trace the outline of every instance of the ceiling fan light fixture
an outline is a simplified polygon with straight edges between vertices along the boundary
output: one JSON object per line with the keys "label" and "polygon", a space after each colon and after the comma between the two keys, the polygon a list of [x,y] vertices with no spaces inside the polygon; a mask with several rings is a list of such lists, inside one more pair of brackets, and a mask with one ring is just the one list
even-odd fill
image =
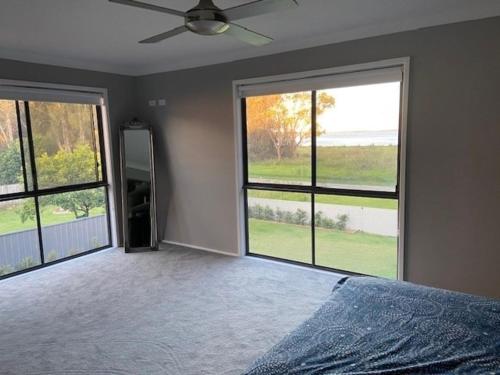
{"label": "ceiling fan light fixture", "polygon": [[198,34],[205,35],[214,35],[223,33],[229,28],[229,24],[225,20],[213,19],[196,19],[190,20],[188,19],[185,24],[188,29],[193,32]]}
{"label": "ceiling fan light fixture", "polygon": [[262,46],[272,42],[272,38],[246,28],[233,22],[235,20],[251,17],[286,9],[298,6],[297,0],[253,0],[247,3],[225,9],[221,9],[214,4],[212,0],[198,0],[198,4],[194,7],[184,12],[137,0],[107,0],[111,2],[178,16],[184,18],[184,25],[139,41],[142,44],[149,44],[156,43],[188,31],[201,35],[218,35],[224,33],[241,41],[254,46]]}
{"label": "ceiling fan light fixture", "polygon": [[201,0],[197,6],[186,12],[185,21],[185,26],[192,32],[203,35],[216,35],[225,32],[229,27],[227,18],[217,6],[215,6],[211,0]]}

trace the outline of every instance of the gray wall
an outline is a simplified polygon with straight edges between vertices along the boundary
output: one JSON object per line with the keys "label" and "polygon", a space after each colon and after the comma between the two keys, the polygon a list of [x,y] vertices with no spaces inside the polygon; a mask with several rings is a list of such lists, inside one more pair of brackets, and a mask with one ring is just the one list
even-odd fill
{"label": "gray wall", "polygon": [[[137,80],[139,111],[156,126],[160,225],[164,239],[235,253],[237,248],[236,200],[232,94],[231,80],[361,63],[397,57],[412,56],[409,104],[407,182],[406,275],[408,280],[428,285],[493,296],[500,297],[500,236],[498,214],[500,207],[500,50],[499,45],[500,17],[485,20],[463,23],[349,42],[195,69],[145,76]],[[147,99],[166,98],[167,107],[147,108]]]}
{"label": "gray wall", "polygon": [[[110,111],[116,177],[118,177],[118,125],[139,112],[156,127],[156,147],[160,233],[164,239],[236,253],[237,246],[235,169],[232,96],[231,82],[237,79],[354,64],[404,56],[412,57],[408,127],[406,276],[408,280],[429,285],[500,297],[500,236],[498,228],[498,212],[500,204],[500,56],[498,37],[500,33],[500,17],[486,20],[470,22],[396,34],[200,68],[135,78],[117,75],[6,60],[0,60],[0,78],[103,87],[109,89]],[[147,108],[147,99],[167,98],[167,107]]]}
{"label": "gray wall", "polygon": [[[131,119],[135,114],[135,108],[136,102],[134,99],[134,78],[126,76],[75,69],[45,65],[28,63],[10,60],[0,59],[0,79],[6,79],[75,85],[104,88],[108,89],[108,93],[110,112],[110,121],[112,144],[114,155],[115,185],[120,187],[119,178],[119,145],[118,128],[120,124]],[[121,213],[121,206],[119,198],[116,202],[117,213]],[[121,229],[119,232],[119,238],[121,238]]]}

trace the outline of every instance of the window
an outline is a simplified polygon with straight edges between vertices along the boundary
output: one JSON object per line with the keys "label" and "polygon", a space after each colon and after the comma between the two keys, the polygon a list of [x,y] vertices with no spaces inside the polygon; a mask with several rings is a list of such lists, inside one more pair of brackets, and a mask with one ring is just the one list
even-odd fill
{"label": "window", "polygon": [[400,82],[395,82],[347,87],[318,91],[316,96],[333,98],[335,104],[321,111],[317,120],[317,186],[336,188],[395,192],[397,187],[398,141],[400,98]]}
{"label": "window", "polygon": [[[311,148],[300,147],[304,141],[311,139],[311,92],[299,92],[287,94],[250,97],[246,100],[246,118],[247,140],[249,182],[311,185]],[[277,168],[283,160],[289,160],[293,156],[293,164],[286,168]]]}
{"label": "window", "polygon": [[308,227],[310,223],[310,209],[311,199],[310,194],[288,192],[248,190],[248,217],[249,245],[254,253],[307,263],[311,263],[311,231]]}
{"label": "window", "polygon": [[0,94],[0,124],[0,278],[107,247],[111,246],[111,235],[108,198],[108,187],[104,149],[101,100],[94,95],[68,97],[63,91],[45,94],[40,90],[6,90],[1,89]]}
{"label": "window", "polygon": [[29,107],[34,147],[35,162],[37,169],[37,179],[39,189],[95,182],[99,182],[102,178],[99,157],[97,115],[95,106],[83,104],[43,102],[30,102]]}
{"label": "window", "polygon": [[241,104],[242,123],[243,182],[247,254],[284,260],[318,267],[391,278],[398,278],[401,149],[402,65],[354,72],[288,80],[277,79],[269,83],[242,82],[238,87]]}

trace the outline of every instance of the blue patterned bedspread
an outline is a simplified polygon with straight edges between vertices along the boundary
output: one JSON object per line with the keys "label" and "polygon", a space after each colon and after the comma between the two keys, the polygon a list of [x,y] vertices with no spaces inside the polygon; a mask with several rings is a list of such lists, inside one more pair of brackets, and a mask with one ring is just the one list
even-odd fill
{"label": "blue patterned bedspread", "polygon": [[349,277],[341,280],[335,287],[327,302],[313,315],[250,367],[245,374],[250,375],[299,374],[500,374],[500,301],[401,282],[367,277]]}

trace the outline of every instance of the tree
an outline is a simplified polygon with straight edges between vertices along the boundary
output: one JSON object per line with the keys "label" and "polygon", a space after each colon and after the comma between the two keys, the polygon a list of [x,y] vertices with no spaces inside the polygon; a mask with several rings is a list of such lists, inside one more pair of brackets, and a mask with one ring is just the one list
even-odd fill
{"label": "tree", "polygon": [[35,204],[33,199],[27,199],[29,200],[25,200],[23,204],[21,205],[17,211],[17,213],[20,217],[20,218],[23,224],[24,223],[29,220],[34,220],[36,215],[36,211]]}
{"label": "tree", "polygon": [[51,155],[44,153],[40,155],[36,158],[37,172],[38,182],[39,186],[44,188],[48,187],[70,185],[95,181],[99,178],[98,173],[99,168],[96,164],[96,154],[92,148],[86,144],[79,144],[71,150],[62,149]]}
{"label": "tree", "polygon": [[0,185],[4,185],[15,184],[19,183],[22,177],[22,162],[20,153],[19,148],[19,144],[17,141],[13,141],[5,148],[0,150]]}
{"label": "tree", "polygon": [[75,215],[75,218],[89,217],[91,208],[100,207],[104,205],[104,196],[100,190],[92,189],[84,190],[59,194],[52,196],[47,202],[62,208],[65,210],[70,211]]}
{"label": "tree", "polygon": [[45,152],[50,156],[62,150],[70,152],[74,149],[75,145],[82,144],[92,144],[96,129],[94,122],[93,107],[89,105],[46,102],[30,102],[30,115],[34,140],[35,153],[36,158]]}
{"label": "tree", "polygon": [[0,100],[0,185],[18,184],[22,171],[21,158],[19,148],[17,122],[17,117],[16,112],[15,101],[9,100]]}
{"label": "tree", "polygon": [[0,151],[4,148],[9,146],[14,140],[17,136],[17,117],[16,112],[15,101],[9,100],[0,100]]}
{"label": "tree", "polygon": [[[98,176],[95,161],[95,153],[87,144],[80,144],[72,151],[60,150],[55,154],[50,156],[46,153],[42,154],[37,160],[38,182],[41,187],[63,186],[66,185],[96,181]],[[77,191],[50,195],[40,198],[40,203],[42,206],[53,205],[57,206],[73,213],[76,218],[88,217],[93,208],[104,206],[104,196],[100,190],[96,189],[88,189]],[[35,218],[35,211],[32,199],[25,202],[18,212],[22,221],[31,220]]]}
{"label": "tree", "polygon": [[[72,150],[61,149],[55,154],[50,157],[46,152],[37,158],[38,179],[39,185],[44,187],[59,186],[89,182],[98,180],[98,169],[95,158],[96,156],[93,150],[86,144],[80,144]],[[49,196],[44,200],[45,204],[50,204],[58,206],[66,210],[73,212],[76,218],[88,217],[92,208],[99,207],[104,204],[103,194],[99,190],[92,189],[65,193]]]}
{"label": "tree", "polygon": [[[98,168],[96,164],[95,155],[94,151],[86,144],[80,144],[73,150],[68,151],[64,149],[60,149],[55,155],[50,156],[46,153],[42,154],[37,160],[38,176],[38,181],[39,185],[44,187],[70,185],[94,181],[98,180]],[[49,204],[58,206],[68,211],[72,211],[76,218],[88,217],[92,208],[104,206],[104,198],[101,191],[94,189],[89,189],[47,196],[43,200],[43,204]]]}
{"label": "tree", "polygon": [[[299,92],[289,94],[269,95],[247,98],[247,126],[249,157],[255,159],[263,159],[274,157],[279,161],[285,157],[294,157],[299,146],[303,145],[305,141],[311,138],[311,92]],[[316,98],[316,116],[335,105],[335,99],[326,92],[319,92]],[[321,127],[317,125],[317,135],[322,133]]]}

